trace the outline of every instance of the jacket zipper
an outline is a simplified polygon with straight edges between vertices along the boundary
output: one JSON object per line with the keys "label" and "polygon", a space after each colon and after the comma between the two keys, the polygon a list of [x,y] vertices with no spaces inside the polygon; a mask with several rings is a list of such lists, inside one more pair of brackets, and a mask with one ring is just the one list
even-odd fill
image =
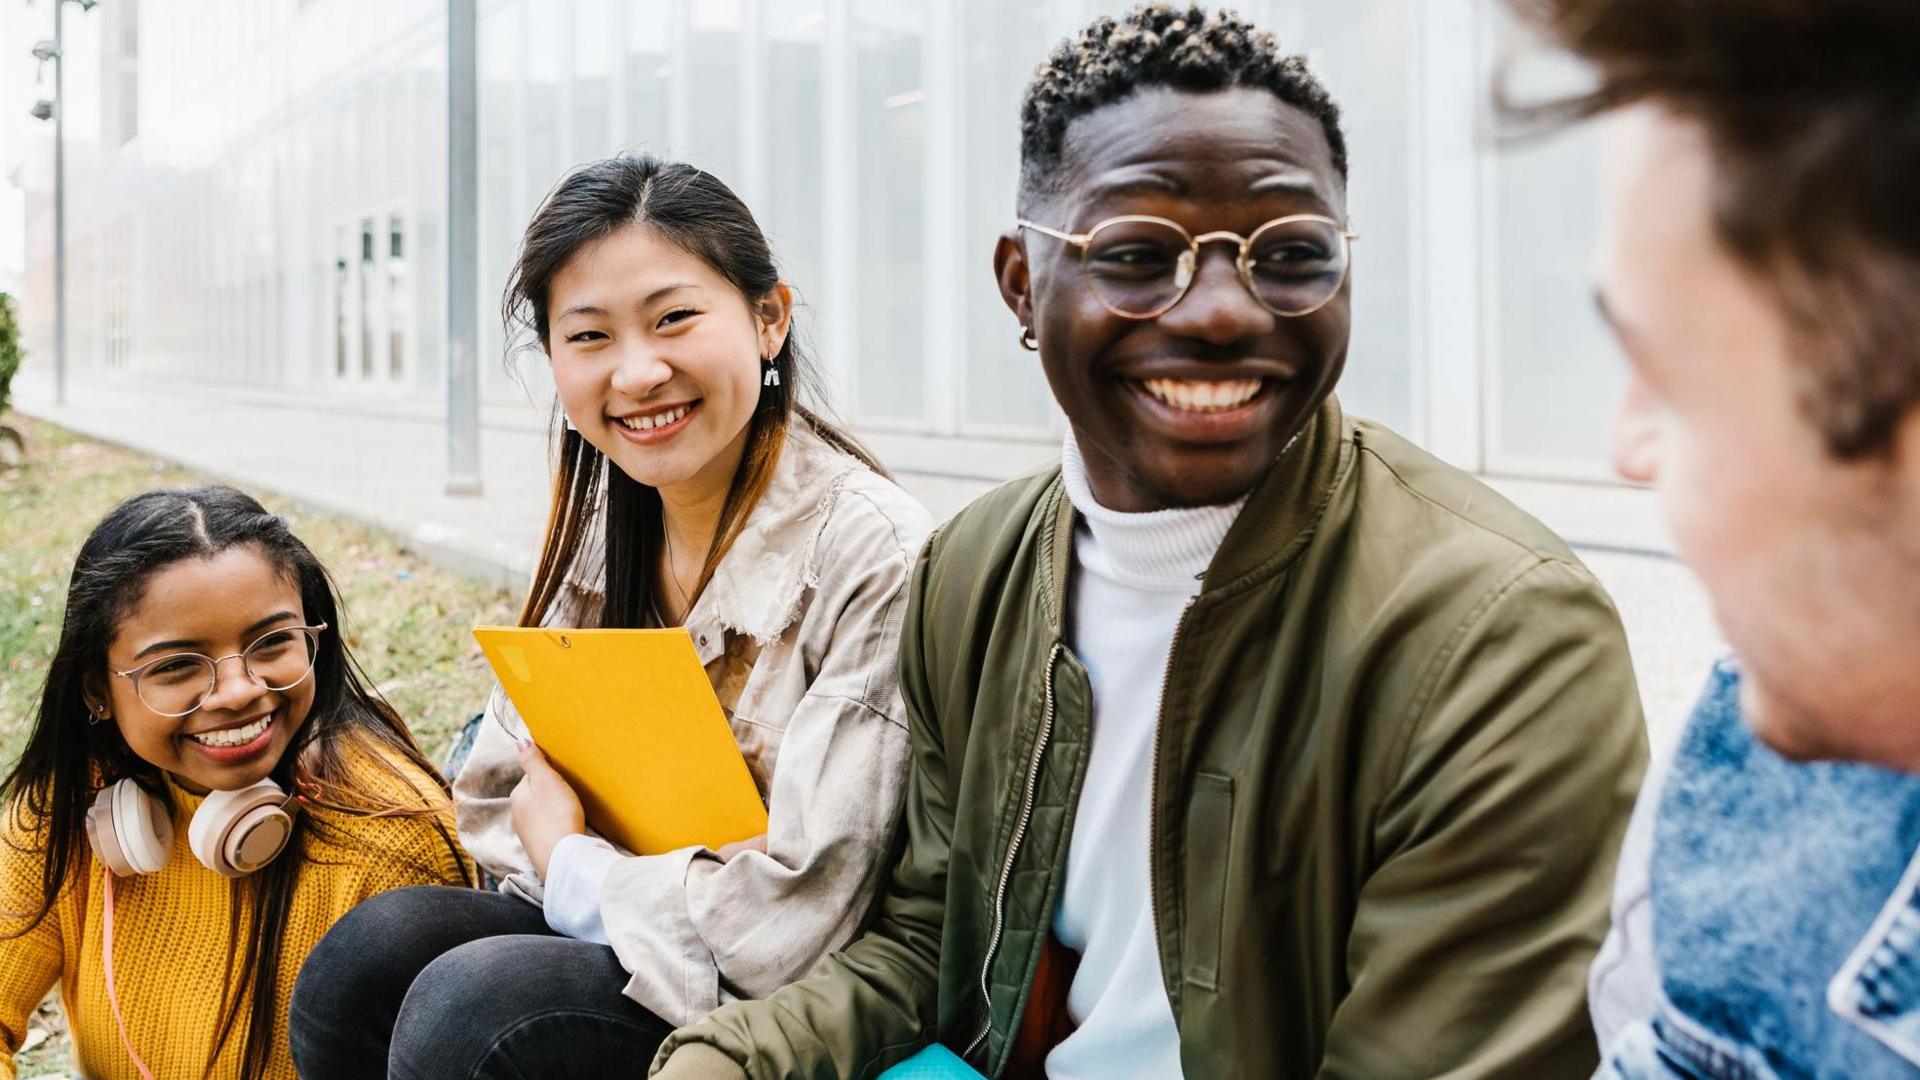
{"label": "jacket zipper", "polygon": [[1171,685],[1172,665],[1190,613],[1198,598],[1187,600],[1178,619],[1169,647],[1167,663],[1163,673],[1160,700],[1157,707],[1153,750],[1150,767],[1149,810],[1149,908],[1157,946],[1162,933],[1157,906],[1157,875],[1153,853],[1153,847],[1159,835],[1158,816],[1158,778],[1162,754],[1168,691]]}
{"label": "jacket zipper", "polygon": [[996,888],[990,937],[980,975],[980,985],[986,1009],[986,1017],[981,1030],[961,1056],[970,1058],[991,1032],[990,968],[1004,932],[1004,903],[1013,865],[1030,823],[1036,791],[1038,774],[1045,749],[1050,739],[1055,714],[1054,673],[1061,644],[1056,642],[1050,650],[1044,677],[1044,706],[1043,717],[1029,765],[1021,807]]}

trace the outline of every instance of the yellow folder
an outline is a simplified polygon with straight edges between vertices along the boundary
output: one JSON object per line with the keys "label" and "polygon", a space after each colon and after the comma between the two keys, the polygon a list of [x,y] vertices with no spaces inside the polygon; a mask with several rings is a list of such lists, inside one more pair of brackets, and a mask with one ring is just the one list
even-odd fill
{"label": "yellow folder", "polygon": [[640,855],[659,854],[698,843],[714,848],[766,832],[766,810],[690,638],[683,628],[625,630],[477,627],[473,633],[536,744],[579,794],[590,827],[622,848]]}

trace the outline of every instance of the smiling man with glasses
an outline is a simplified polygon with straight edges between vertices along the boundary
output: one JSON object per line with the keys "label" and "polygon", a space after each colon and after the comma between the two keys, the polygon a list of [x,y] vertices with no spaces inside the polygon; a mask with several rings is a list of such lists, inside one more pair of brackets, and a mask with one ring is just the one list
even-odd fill
{"label": "smiling man with glasses", "polygon": [[1645,757],[1640,711],[1620,623],[1599,586],[1559,540],[1498,496],[1376,424],[1345,415],[1332,393],[1346,360],[1353,310],[1345,144],[1336,107],[1303,62],[1233,15],[1157,5],[1095,23],[1042,64],[1024,102],[1020,212],[994,254],[998,284],[1070,425],[1061,468],[1007,484],[944,525],[921,558],[903,633],[900,670],[915,748],[903,852],[866,936],[769,1000],[732,1004],[668,1039],[662,1076],[870,1076],[936,1039],[986,1075],[1070,1077],[1587,1077],[1597,1061],[1581,978],[1605,932],[1608,875]]}

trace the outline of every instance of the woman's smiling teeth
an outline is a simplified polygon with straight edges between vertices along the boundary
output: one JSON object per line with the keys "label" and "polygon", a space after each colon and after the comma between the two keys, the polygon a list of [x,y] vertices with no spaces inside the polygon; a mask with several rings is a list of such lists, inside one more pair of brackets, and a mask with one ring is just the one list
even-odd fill
{"label": "woman's smiling teeth", "polygon": [[230,747],[243,745],[259,737],[269,727],[274,715],[270,713],[249,724],[239,727],[189,734],[187,737],[201,744],[214,747]]}
{"label": "woman's smiling teeth", "polygon": [[1215,380],[1183,380],[1156,378],[1143,380],[1139,384],[1155,398],[1177,409],[1193,412],[1214,412],[1240,407],[1253,399],[1262,388],[1262,379]]}
{"label": "woman's smiling teeth", "polygon": [[616,422],[631,430],[644,431],[667,426],[685,417],[698,402],[691,402],[660,412],[646,415],[617,418]]}

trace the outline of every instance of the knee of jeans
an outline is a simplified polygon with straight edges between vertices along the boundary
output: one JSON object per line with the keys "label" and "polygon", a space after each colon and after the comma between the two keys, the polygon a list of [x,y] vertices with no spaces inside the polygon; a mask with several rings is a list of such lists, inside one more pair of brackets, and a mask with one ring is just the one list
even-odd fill
{"label": "knee of jeans", "polygon": [[508,940],[483,938],[457,947],[432,960],[416,977],[401,1004],[393,1035],[394,1060],[430,1059],[436,1057],[460,1058],[497,1040],[501,1009],[514,1010],[503,998],[519,998],[509,990],[525,981],[527,972],[515,971]]}
{"label": "knee of jeans", "polygon": [[511,956],[512,938],[486,938],[462,944],[440,955],[425,966],[414,980],[401,1007],[403,1021],[412,1016],[443,1018],[472,1017],[483,1011],[499,996],[501,986],[515,984],[525,973],[515,971]]}
{"label": "knee of jeans", "polygon": [[334,1012],[340,1005],[363,999],[371,987],[380,982],[384,969],[405,963],[405,950],[393,947],[424,915],[416,909],[421,899],[412,887],[371,896],[339,918],[304,959],[292,997],[292,1010],[295,1016]]}

